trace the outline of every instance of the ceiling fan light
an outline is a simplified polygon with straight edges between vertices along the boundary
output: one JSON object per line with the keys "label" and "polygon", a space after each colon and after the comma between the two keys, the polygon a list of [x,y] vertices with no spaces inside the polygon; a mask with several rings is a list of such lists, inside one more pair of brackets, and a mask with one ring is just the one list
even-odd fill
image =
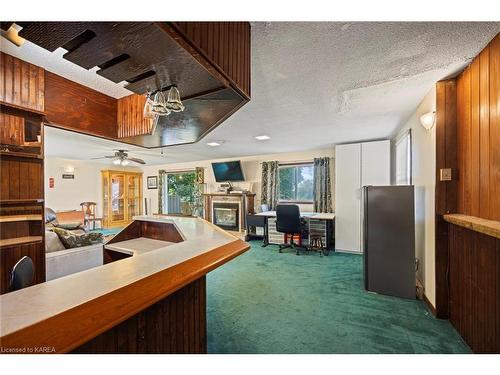
{"label": "ceiling fan light", "polygon": [[124,158],[121,162],[122,167],[123,166],[126,166],[130,163],[129,160],[125,159]]}
{"label": "ceiling fan light", "polygon": [[113,162],[114,165],[120,165],[121,161],[118,157],[117,159],[114,159]]}
{"label": "ceiling fan light", "polygon": [[180,112],[184,110],[185,108],[181,101],[180,94],[176,86],[172,86],[169,91],[168,93],[168,97],[166,103],[166,108],[174,112]]}

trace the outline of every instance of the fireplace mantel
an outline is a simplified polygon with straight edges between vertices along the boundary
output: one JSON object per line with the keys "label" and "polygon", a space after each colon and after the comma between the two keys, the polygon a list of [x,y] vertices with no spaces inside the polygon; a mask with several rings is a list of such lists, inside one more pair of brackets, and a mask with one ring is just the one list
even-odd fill
{"label": "fireplace mantel", "polygon": [[239,218],[238,222],[239,226],[239,231],[243,231],[246,225],[246,214],[254,214],[254,203],[255,193],[233,193],[235,194],[227,193],[204,193],[204,204],[205,220],[209,221],[216,224],[213,215],[214,203],[233,203],[238,204],[239,210]]}

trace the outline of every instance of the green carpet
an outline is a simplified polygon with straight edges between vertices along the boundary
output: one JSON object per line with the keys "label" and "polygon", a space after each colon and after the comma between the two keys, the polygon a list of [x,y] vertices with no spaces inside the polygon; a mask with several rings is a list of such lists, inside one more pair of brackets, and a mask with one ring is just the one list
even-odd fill
{"label": "green carpet", "polygon": [[470,353],[470,350],[448,321],[436,320],[423,302],[368,293],[363,290],[362,256],[349,254],[334,253],[322,258],[315,254],[297,256],[290,251],[279,254],[276,246],[261,247],[259,241],[253,241],[251,250],[207,275],[208,353]]}
{"label": "green carpet", "polygon": [[116,234],[123,229],[122,227],[118,227],[116,228],[102,228],[93,230],[90,232],[96,232],[101,233],[105,236],[115,235]]}

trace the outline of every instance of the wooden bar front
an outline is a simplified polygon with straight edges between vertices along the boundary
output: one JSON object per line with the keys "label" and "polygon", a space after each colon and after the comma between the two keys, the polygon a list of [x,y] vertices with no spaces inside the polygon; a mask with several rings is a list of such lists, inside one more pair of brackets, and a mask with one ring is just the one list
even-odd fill
{"label": "wooden bar front", "polygon": [[178,353],[201,354],[207,352],[206,318],[206,280],[203,276],[167,297],[96,337],[72,351],[72,353],[126,353],[173,354]]}

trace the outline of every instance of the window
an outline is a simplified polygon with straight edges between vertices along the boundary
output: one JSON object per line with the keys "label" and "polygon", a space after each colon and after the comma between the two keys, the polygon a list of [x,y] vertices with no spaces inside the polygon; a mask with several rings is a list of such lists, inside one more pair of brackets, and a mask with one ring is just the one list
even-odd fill
{"label": "window", "polygon": [[412,153],[411,148],[412,148],[411,135],[411,129],[410,129],[399,137],[396,141],[395,145],[396,149],[395,151],[396,157],[396,185],[412,185],[412,162],[411,157]]}
{"label": "window", "polygon": [[278,172],[279,186],[279,201],[298,202],[303,202],[312,203],[313,199],[313,166],[312,162],[307,164],[293,165],[285,165],[279,166]]}
{"label": "window", "polygon": [[166,183],[164,186],[164,194],[166,206],[166,212],[170,214],[176,214],[183,213],[183,205],[193,204],[195,200],[196,182],[195,184],[196,176],[195,171],[188,171],[184,172],[168,172],[166,175]]}

